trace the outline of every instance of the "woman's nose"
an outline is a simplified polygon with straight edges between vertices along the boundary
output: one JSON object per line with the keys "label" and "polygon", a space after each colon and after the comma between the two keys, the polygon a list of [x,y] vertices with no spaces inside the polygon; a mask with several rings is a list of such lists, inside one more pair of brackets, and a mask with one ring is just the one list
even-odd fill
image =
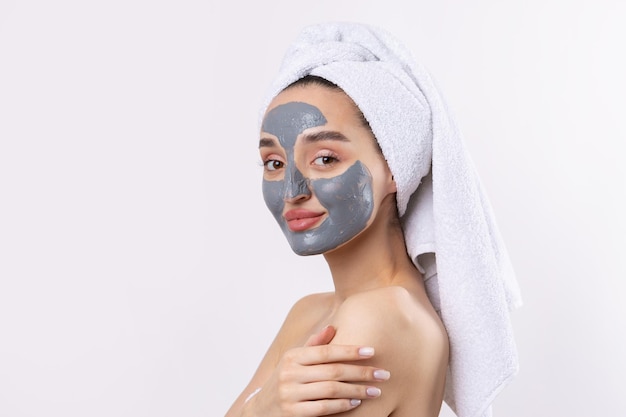
{"label": "woman's nose", "polygon": [[308,199],[311,195],[308,181],[298,169],[291,169],[286,174],[284,188],[284,200],[292,202],[304,199]]}

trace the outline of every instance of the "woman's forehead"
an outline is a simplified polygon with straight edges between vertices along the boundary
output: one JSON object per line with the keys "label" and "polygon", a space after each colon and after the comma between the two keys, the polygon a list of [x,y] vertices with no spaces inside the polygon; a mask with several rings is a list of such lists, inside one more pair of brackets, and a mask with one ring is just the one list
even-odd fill
{"label": "woman's forehead", "polygon": [[283,147],[293,147],[299,135],[308,129],[326,125],[327,121],[325,117],[317,107],[308,103],[296,101],[290,101],[272,108],[266,115],[263,121],[262,128],[262,132],[268,133],[275,136]]}
{"label": "woman's forehead", "polygon": [[266,112],[266,116],[273,109],[283,104],[290,102],[301,102],[306,103],[318,108],[326,117],[339,117],[352,115],[355,104],[342,90],[336,89],[331,89],[327,87],[318,85],[305,85],[303,86],[297,85],[284,90],[275,97],[270,103]]}

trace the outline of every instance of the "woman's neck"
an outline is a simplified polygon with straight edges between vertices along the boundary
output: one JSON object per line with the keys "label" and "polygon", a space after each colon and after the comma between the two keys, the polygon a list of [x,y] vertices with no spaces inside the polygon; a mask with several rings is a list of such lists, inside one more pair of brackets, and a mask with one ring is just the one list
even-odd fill
{"label": "woman's neck", "polygon": [[401,228],[385,224],[374,224],[346,245],[324,255],[330,269],[333,278],[335,289],[335,295],[340,302],[350,296],[359,292],[395,285],[407,286],[421,285],[422,276],[412,263],[407,253],[403,234]]}

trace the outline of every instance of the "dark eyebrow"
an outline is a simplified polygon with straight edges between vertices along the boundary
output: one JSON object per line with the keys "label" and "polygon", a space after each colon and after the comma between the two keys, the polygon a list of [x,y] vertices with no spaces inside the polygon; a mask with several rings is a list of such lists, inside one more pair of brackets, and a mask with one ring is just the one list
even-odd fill
{"label": "dark eyebrow", "polygon": [[259,148],[266,147],[273,147],[277,146],[275,140],[270,138],[261,138],[259,142]]}
{"label": "dark eyebrow", "polygon": [[[312,143],[322,141],[338,141],[349,142],[349,140],[346,136],[339,132],[335,131],[320,131],[320,132],[304,134],[301,139],[308,143]],[[273,147],[277,146],[276,141],[271,138],[261,138],[259,142],[259,148],[266,147]]]}
{"label": "dark eyebrow", "polygon": [[350,140],[341,133],[336,131],[321,131],[316,133],[304,134],[302,138],[305,142],[311,143],[314,142],[330,140],[347,142]]}

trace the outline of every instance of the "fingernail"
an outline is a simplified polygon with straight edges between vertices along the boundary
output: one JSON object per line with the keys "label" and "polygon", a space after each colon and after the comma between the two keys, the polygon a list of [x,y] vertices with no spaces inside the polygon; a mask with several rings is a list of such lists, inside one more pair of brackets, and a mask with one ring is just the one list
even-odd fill
{"label": "fingernail", "polygon": [[373,356],[375,351],[374,352],[374,348],[370,347],[363,347],[358,350],[360,356],[369,357]]}
{"label": "fingernail", "polygon": [[375,370],[373,373],[374,378],[380,380],[388,380],[390,377],[390,372],[385,370]]}
{"label": "fingernail", "polygon": [[350,403],[353,407],[355,407],[361,404],[361,400],[359,399],[352,399],[351,398]]}
{"label": "fingernail", "polygon": [[373,387],[368,387],[366,391],[367,395],[371,397],[377,397],[381,395],[381,391],[379,388]]}

